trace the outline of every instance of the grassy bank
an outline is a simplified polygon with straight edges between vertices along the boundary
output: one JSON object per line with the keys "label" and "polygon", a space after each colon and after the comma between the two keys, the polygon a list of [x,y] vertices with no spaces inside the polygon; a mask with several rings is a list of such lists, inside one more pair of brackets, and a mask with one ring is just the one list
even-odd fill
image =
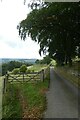
{"label": "grassy bank", "polygon": [[24,101],[24,107],[26,108],[23,108],[23,118],[41,118],[42,116],[43,111],[45,110],[46,104],[45,92],[46,92],[48,84],[49,83],[45,81],[43,84],[43,82],[39,82],[34,84],[29,83],[27,84],[23,84],[18,87],[21,87],[22,88],[21,93],[23,95]]}
{"label": "grassy bank", "polygon": [[77,87],[80,87],[80,76],[77,75],[80,73],[80,63],[76,62],[74,62],[72,67],[67,66],[59,67],[61,66],[55,67],[56,72],[57,72],[67,80],[68,80]]}
{"label": "grassy bank", "polygon": [[[23,118],[21,119],[26,118],[37,118],[37,119],[41,118],[44,110],[45,110],[46,106],[46,100],[45,93],[48,89],[49,83],[49,68],[48,68],[44,82],[40,81],[32,83],[22,82],[24,83],[19,83],[13,82],[12,84],[10,83],[7,84],[7,92],[4,94],[3,99],[3,118]],[[40,71],[40,66],[36,66],[34,71],[38,70],[39,69]]]}
{"label": "grassy bank", "polygon": [[33,71],[37,72],[41,70],[46,68],[48,66],[45,64],[36,64],[32,66],[28,69],[31,70],[35,70]]}
{"label": "grassy bank", "polygon": [[5,118],[15,118],[13,117],[19,118],[21,115],[21,111],[22,113],[21,108],[21,107],[19,99],[17,86],[14,85],[16,84],[12,84],[8,83],[7,86],[7,91],[3,96],[3,116],[2,114],[3,118],[7,119]]}

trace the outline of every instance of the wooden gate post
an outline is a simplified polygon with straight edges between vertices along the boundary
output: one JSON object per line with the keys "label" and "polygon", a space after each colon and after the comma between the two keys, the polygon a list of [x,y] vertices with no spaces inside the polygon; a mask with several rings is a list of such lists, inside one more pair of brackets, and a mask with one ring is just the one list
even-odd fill
{"label": "wooden gate post", "polygon": [[3,95],[5,93],[6,89],[6,78],[4,78],[3,85]]}
{"label": "wooden gate post", "polygon": [[7,91],[7,87],[6,87],[8,80],[9,76],[8,72],[6,72],[5,79],[5,93]]}
{"label": "wooden gate post", "polygon": [[6,72],[5,77],[3,83],[3,94],[6,93],[6,89],[8,89],[6,87],[9,75],[8,72]]}
{"label": "wooden gate post", "polygon": [[44,69],[42,69],[43,77],[43,83],[44,81]]}
{"label": "wooden gate post", "polygon": [[44,82],[44,70],[43,68],[40,75],[40,79]]}
{"label": "wooden gate post", "polygon": [[23,74],[23,82],[24,80],[24,72]]}

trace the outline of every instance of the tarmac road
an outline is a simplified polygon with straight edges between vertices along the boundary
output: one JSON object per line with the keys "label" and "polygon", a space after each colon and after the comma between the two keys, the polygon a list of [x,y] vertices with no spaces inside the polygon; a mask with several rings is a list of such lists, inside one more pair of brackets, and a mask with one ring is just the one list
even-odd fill
{"label": "tarmac road", "polygon": [[44,118],[78,118],[79,116],[79,105],[78,107],[79,103],[78,105],[79,101],[78,92],[78,88],[77,88],[70,83],[59,75],[52,69],[54,68],[50,68],[50,86],[49,90],[46,95],[47,97],[47,109],[44,114]]}

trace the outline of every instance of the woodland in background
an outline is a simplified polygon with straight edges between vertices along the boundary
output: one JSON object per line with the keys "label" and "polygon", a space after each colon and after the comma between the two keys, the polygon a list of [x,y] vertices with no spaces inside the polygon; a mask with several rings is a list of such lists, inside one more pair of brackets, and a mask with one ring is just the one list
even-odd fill
{"label": "woodland in background", "polygon": [[[15,61],[11,61],[7,63],[2,63],[4,64],[0,65],[0,73],[2,76],[6,74],[7,71],[11,71],[16,68],[20,68],[24,63],[22,62]],[[33,64],[29,63],[25,63],[26,67],[27,66],[31,66]]]}

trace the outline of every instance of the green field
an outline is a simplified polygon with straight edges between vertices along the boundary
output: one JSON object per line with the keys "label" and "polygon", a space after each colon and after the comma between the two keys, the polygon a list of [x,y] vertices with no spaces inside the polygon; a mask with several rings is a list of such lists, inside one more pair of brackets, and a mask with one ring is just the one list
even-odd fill
{"label": "green field", "polygon": [[41,64],[35,65],[37,64],[34,65],[29,67],[29,70],[33,70],[37,72],[42,70],[43,68],[44,70],[47,66],[48,65]]}

